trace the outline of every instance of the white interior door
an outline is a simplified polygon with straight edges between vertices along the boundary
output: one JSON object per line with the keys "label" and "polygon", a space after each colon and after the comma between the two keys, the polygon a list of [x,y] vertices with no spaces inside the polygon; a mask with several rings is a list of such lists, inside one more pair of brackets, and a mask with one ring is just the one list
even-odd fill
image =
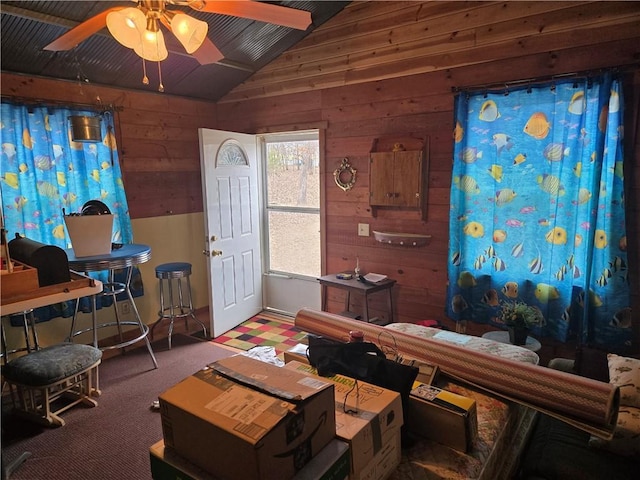
{"label": "white interior door", "polygon": [[258,158],[256,136],[208,129],[199,129],[200,149],[206,239],[204,252],[208,263],[209,297],[212,336],[216,337],[233,328],[262,310],[262,268],[259,223]]}

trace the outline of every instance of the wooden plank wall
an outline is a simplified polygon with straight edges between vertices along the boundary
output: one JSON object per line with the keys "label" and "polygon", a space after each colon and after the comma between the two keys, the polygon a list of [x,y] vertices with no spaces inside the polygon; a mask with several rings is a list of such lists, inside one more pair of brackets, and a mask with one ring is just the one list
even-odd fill
{"label": "wooden plank wall", "polygon": [[[437,319],[454,328],[444,317],[452,146],[453,88],[506,82],[631,64],[637,73],[640,56],[640,4],[599,2],[356,2],[217,102],[221,128],[249,132],[326,125],[326,149],[322,167],[325,195],[327,273],[352,269],[357,255],[363,270],[384,273],[399,281],[395,291],[396,321],[414,322],[423,319]],[[368,202],[368,156],[375,138],[400,139],[409,137],[430,138],[427,221],[422,221],[416,212],[382,209],[373,219]],[[371,230],[432,234],[432,244],[423,248],[395,247],[376,243],[372,237],[357,237],[357,223],[368,223]],[[639,310],[638,224],[639,208],[636,202],[629,202],[629,254],[636,268],[629,274],[635,288],[635,306]],[[334,184],[332,172],[346,156],[358,172],[356,187],[345,193]],[[640,179],[638,140],[628,148],[630,198],[638,198]],[[627,115],[630,120],[637,116],[638,75],[630,75],[628,101],[636,106]],[[339,312],[343,307],[343,291],[330,291],[330,311]],[[381,299],[376,316],[386,316]],[[480,327],[469,326],[474,333],[481,333]]]}
{"label": "wooden plank wall", "polygon": [[[327,272],[352,269],[358,255],[363,269],[396,277],[396,320],[411,322],[431,318],[448,322],[444,317],[450,179],[451,173],[453,88],[506,82],[618,66],[633,66],[627,90],[627,159],[630,279],[634,288],[634,311],[640,311],[640,253],[640,137],[638,120],[640,91],[640,2],[355,2],[215,104],[180,98],[87,85],[81,94],[77,83],[2,74],[2,94],[88,103],[99,94],[103,102],[125,106],[119,117],[119,143],[132,218],[160,217],[170,213],[202,212],[197,127],[210,127],[251,133],[317,127],[323,128],[326,145],[322,162]],[[428,205],[426,222],[414,212],[382,210],[374,220],[368,205],[368,155],[375,138],[397,139],[429,137]],[[431,245],[423,248],[397,248],[376,243],[372,237],[357,237],[357,223],[369,223],[372,230],[433,234]],[[356,187],[345,193],[334,184],[332,172],[346,156],[358,171]],[[343,299],[340,292],[332,292],[330,310],[340,311]],[[381,307],[374,315],[387,315]]]}
{"label": "wooden plank wall", "polygon": [[85,84],[2,73],[1,82],[2,95],[48,101],[65,102],[69,104],[112,105],[123,108],[115,114],[118,147],[131,218],[136,219],[203,211],[201,187],[198,127],[214,128],[216,123],[216,107],[214,103],[160,94],[117,89],[93,84]]}

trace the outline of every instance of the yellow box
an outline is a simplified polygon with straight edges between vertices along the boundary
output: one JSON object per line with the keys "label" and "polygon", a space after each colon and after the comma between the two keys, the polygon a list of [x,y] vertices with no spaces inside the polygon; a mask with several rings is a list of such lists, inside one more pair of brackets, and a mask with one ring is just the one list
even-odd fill
{"label": "yellow box", "polygon": [[401,456],[400,439],[400,428],[403,423],[403,416],[401,398],[399,393],[361,381],[356,383],[354,379],[338,374],[331,377],[318,377],[314,368],[296,361],[291,361],[285,365],[284,369],[291,369],[318,378],[329,380],[334,383],[335,393],[336,436],[350,445],[351,457],[351,471],[350,480],[383,480],[399,465]]}
{"label": "yellow box", "polygon": [[217,361],[165,391],[159,397],[164,443],[178,454],[206,471],[223,478],[240,478],[248,480],[279,480],[290,479],[330,442],[335,436],[334,384],[319,377],[312,378],[299,372],[288,370],[244,356],[238,355]]}
{"label": "yellow box", "polygon": [[409,398],[408,429],[414,433],[451,447],[462,452],[467,452],[472,449],[478,434],[476,401],[472,399],[426,384],[415,382]]}

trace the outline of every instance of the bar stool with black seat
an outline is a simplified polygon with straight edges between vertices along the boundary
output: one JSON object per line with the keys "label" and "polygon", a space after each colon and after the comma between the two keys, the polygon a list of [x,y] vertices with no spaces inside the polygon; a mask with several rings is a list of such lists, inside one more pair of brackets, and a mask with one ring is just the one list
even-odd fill
{"label": "bar stool with black seat", "polygon": [[[169,319],[168,341],[169,349],[171,348],[171,340],[175,318],[185,318],[185,328],[188,328],[188,320],[190,316],[201,326],[205,339],[207,335],[206,327],[195,315],[193,305],[190,281],[190,277],[192,269],[192,264],[185,262],[174,262],[158,265],[155,270],[156,278],[159,278],[160,296],[160,309],[158,313],[159,317],[152,327],[151,332],[152,339],[155,327],[165,319]],[[164,290],[165,286],[168,288],[168,298],[165,298]],[[177,288],[177,298],[174,297],[174,283]],[[186,278],[186,289],[183,289],[182,280]]]}

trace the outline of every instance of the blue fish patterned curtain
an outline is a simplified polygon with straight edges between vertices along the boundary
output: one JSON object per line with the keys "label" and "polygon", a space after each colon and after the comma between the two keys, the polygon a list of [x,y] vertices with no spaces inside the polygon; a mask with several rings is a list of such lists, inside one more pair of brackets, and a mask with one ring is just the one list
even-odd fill
{"label": "blue fish patterned curtain", "polygon": [[535,328],[533,334],[552,337],[563,342],[572,339],[621,351],[631,344],[631,314],[627,267],[623,177],[623,96],[620,82],[608,74],[600,77],[561,81],[496,93],[461,93],[456,97],[448,273],[447,314],[456,321],[470,320],[505,328],[499,313],[504,302],[518,301],[539,308],[545,319],[544,325]]}
{"label": "blue fish patterned curtain", "polygon": [[[63,207],[67,213],[80,212],[85,202],[97,199],[106,204],[114,216],[113,243],[132,243],[132,231],[128,208],[117,152],[113,115],[108,111],[101,115],[102,142],[94,143],[72,142],[69,116],[75,115],[96,116],[95,112],[60,108],[25,106],[2,102],[1,109],[0,141],[2,148],[0,170],[3,214],[8,240],[14,238],[16,233],[41,243],[58,246],[64,249],[72,247],[63,222]],[[74,301],[36,310],[37,321],[43,321],[58,316],[67,317],[73,315]],[[137,288],[133,295],[142,295],[142,284],[137,270],[131,284]],[[97,272],[90,275],[103,281],[107,281],[107,272]],[[84,298],[81,304],[81,311],[90,311],[90,302]],[[98,306],[111,304],[110,297],[98,298]],[[116,277],[124,279],[124,271]]]}

